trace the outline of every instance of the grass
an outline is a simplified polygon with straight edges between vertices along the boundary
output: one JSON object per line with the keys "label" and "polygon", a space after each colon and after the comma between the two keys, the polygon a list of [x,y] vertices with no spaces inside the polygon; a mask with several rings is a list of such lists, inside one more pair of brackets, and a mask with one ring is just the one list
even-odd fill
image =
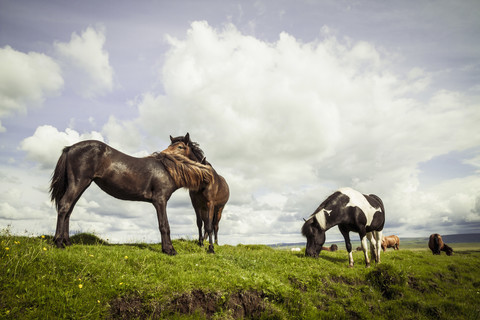
{"label": "grass", "polygon": [[466,247],[457,248],[453,256],[434,256],[427,250],[388,250],[382,257],[382,264],[368,269],[364,267],[363,252],[354,252],[355,268],[348,268],[347,251],[322,252],[319,259],[306,258],[303,253],[275,249],[260,245],[217,246],[215,255],[208,254],[193,241],[177,240],[173,243],[179,255],[173,257],[161,254],[161,244],[140,244],[110,245],[92,235],[79,235],[76,244],[63,250],[53,248],[50,238],[18,237],[4,233],[0,238],[0,319],[150,319],[195,319],[199,318],[226,319],[250,318],[257,319],[372,319],[480,319],[480,251]]}

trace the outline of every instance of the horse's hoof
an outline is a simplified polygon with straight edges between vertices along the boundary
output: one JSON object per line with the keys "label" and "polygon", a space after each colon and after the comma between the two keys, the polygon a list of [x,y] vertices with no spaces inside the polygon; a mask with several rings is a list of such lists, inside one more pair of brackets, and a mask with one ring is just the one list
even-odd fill
{"label": "horse's hoof", "polygon": [[162,252],[168,255],[172,256],[177,255],[177,253],[174,248],[173,248],[169,250],[163,249],[162,248]]}
{"label": "horse's hoof", "polygon": [[366,268],[370,268],[370,263],[368,263],[367,265],[366,263]]}
{"label": "horse's hoof", "polygon": [[209,254],[214,254],[215,253],[213,247],[209,247],[207,251]]}
{"label": "horse's hoof", "polygon": [[54,243],[57,248],[61,249],[65,249],[65,245],[63,244],[63,240],[57,239],[59,240],[54,240]]}
{"label": "horse's hoof", "polygon": [[347,267],[352,268],[355,266],[353,264],[348,264],[350,265]]}

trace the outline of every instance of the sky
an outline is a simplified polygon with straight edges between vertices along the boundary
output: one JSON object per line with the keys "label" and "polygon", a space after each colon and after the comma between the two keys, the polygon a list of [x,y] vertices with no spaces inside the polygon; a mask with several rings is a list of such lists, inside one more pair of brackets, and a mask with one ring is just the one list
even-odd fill
{"label": "sky", "polygon": [[[479,1],[325,1],[321,0],[277,1],[70,1],[0,0],[0,229],[16,234],[37,235],[55,233],[56,213],[48,193],[52,172],[63,147],[87,139],[98,139],[129,155],[142,157],[167,148],[171,136],[190,134],[191,139],[199,143],[209,162],[228,182],[231,194],[220,221],[219,244],[259,243],[264,244],[304,242],[300,227],[326,197],[340,188],[347,187],[383,198],[386,214],[384,233],[406,237],[427,237],[431,234],[480,233],[480,40]],[[91,232],[111,242],[161,242],[155,211],[151,204],[116,200],[92,184],[78,201],[71,218],[70,233]],[[187,191],[181,188],[174,193],[166,206],[172,238],[197,239],[195,215]],[[327,241],[343,241],[337,227],[327,231]]]}

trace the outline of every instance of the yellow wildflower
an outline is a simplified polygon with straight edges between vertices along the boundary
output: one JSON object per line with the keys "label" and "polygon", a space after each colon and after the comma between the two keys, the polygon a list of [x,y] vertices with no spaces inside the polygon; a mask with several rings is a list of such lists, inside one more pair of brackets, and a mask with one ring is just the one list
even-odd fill
{"label": "yellow wildflower", "polygon": [[42,235],[41,238],[44,239],[45,239],[45,235]]}
{"label": "yellow wildflower", "polygon": [[124,259],[127,260],[128,258],[128,256],[125,256]]}
{"label": "yellow wildflower", "polygon": [[84,287],[82,286],[84,285],[80,284],[78,285],[79,289],[82,289]]}
{"label": "yellow wildflower", "polygon": [[42,248],[44,249],[42,250],[47,251],[47,248],[45,247]]}
{"label": "yellow wildflower", "polygon": [[7,252],[10,248],[9,247],[5,247],[5,249]]}

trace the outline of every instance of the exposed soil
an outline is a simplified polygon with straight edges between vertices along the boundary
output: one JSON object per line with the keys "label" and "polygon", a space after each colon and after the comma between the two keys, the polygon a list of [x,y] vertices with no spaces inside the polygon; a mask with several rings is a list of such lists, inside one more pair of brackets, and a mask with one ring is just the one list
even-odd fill
{"label": "exposed soil", "polygon": [[227,296],[216,292],[206,292],[198,289],[190,292],[184,293],[174,298],[169,302],[164,305],[150,301],[145,301],[142,297],[135,295],[116,298],[110,302],[110,317],[113,319],[125,319],[148,318],[157,319],[167,317],[173,314],[204,314],[206,318],[211,318],[216,312],[224,312],[229,314],[229,318],[238,319],[259,319],[267,309],[268,305],[264,300],[265,296],[263,292],[259,292],[254,290],[234,292]]}

